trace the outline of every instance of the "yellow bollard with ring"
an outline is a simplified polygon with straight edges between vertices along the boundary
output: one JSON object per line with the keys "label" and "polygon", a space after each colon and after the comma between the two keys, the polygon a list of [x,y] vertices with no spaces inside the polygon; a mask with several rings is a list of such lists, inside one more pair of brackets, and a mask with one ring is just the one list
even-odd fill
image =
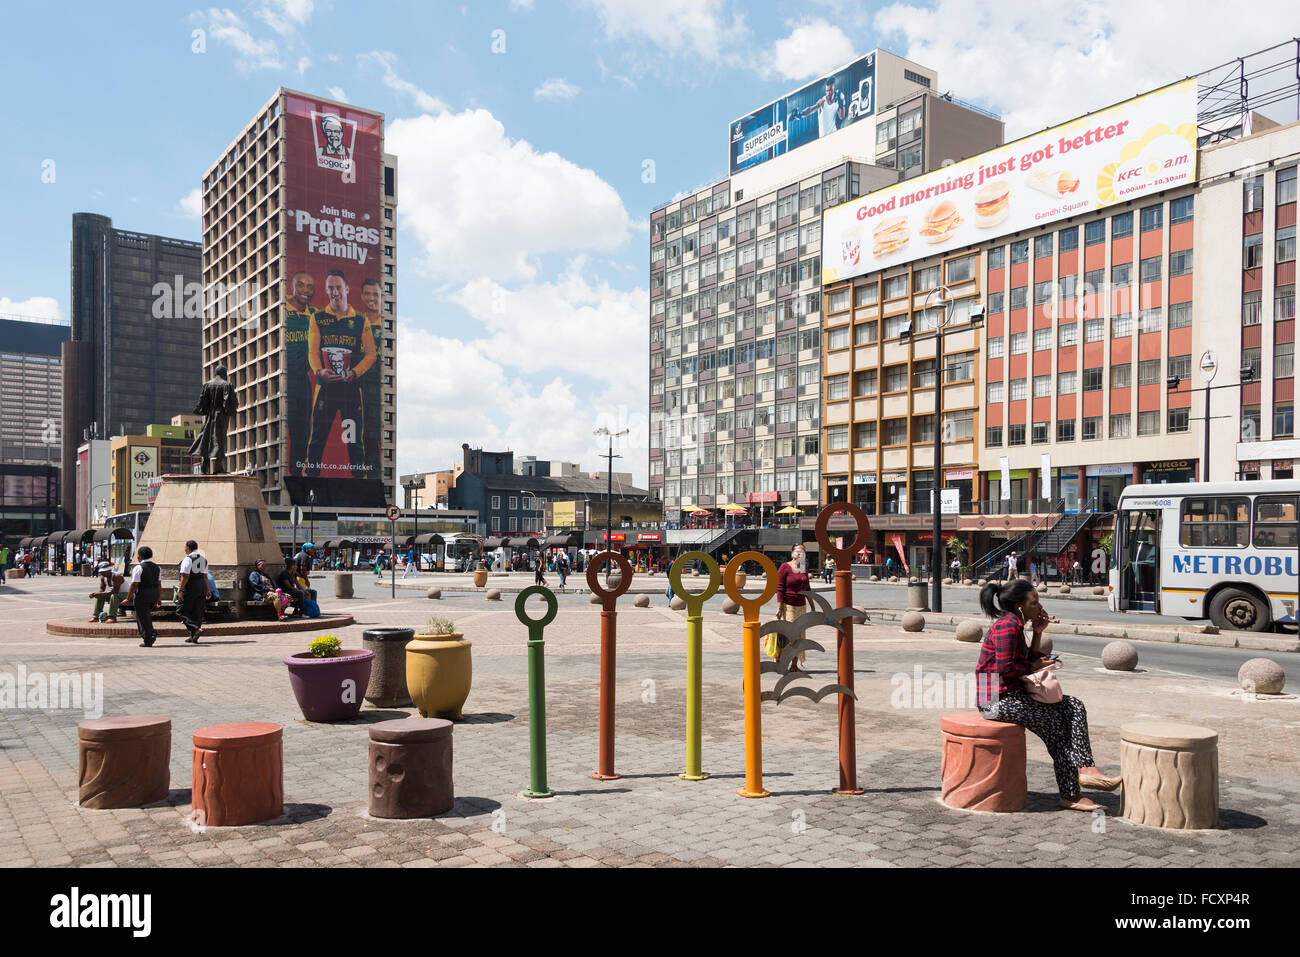
{"label": "yellow bollard with ring", "polygon": [[[697,781],[706,779],[708,775],[702,772],[702,616],[703,604],[717,592],[721,585],[722,577],[718,564],[712,557],[701,551],[691,551],[678,556],[674,561],[668,575],[674,595],[682,598],[687,607],[687,677],[686,700],[686,771],[677,777],[686,780]],[[697,594],[692,594],[682,585],[682,570],[691,561],[701,562],[708,572],[709,580],[704,590]]]}
{"label": "yellow bollard with ring", "polygon": [[[762,766],[760,660],[760,629],[759,614],[761,607],[775,595],[778,589],[777,570],[773,562],[760,552],[750,550],[736,555],[726,566],[723,577],[726,592],[742,609],[744,619],[743,628],[745,747],[746,762],[745,787],[736,793],[742,797],[761,798],[771,794],[762,787]],[[764,571],[766,585],[758,598],[745,598],[737,584],[736,577],[744,563],[750,561],[757,562]]]}

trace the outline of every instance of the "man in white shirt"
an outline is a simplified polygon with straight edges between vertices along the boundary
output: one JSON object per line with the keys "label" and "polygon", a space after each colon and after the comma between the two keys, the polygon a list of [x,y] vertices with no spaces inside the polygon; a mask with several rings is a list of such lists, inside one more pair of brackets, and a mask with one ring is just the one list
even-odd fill
{"label": "man in white shirt", "polygon": [[133,571],[127,597],[125,602],[133,607],[139,633],[142,639],[140,647],[152,647],[157,638],[157,634],[152,622],[152,611],[161,601],[160,570],[152,560],[152,550],[145,545],[137,551],[138,563]]}
{"label": "man in white shirt", "polygon": [[187,643],[197,644],[201,636],[206,601],[211,598],[207,574],[207,560],[199,551],[197,542],[191,540],[186,543],[187,555],[179,565],[178,616],[189,632]]}
{"label": "man in white shirt", "polygon": [[846,117],[847,112],[843,97],[836,92],[833,78],[827,78],[823,97],[812,105],[799,112],[799,116],[803,118],[814,112],[818,114],[819,138],[827,136],[839,129],[840,125]]}
{"label": "man in white shirt", "polygon": [[1015,551],[1011,551],[1007,558],[1006,577],[1008,581],[1014,581],[1018,576],[1018,563]]}

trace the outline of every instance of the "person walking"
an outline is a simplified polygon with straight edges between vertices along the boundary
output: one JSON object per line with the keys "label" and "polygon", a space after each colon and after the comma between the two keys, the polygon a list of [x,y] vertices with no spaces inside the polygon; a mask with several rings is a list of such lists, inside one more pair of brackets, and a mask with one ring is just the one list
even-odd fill
{"label": "person walking", "polygon": [[161,569],[152,561],[153,553],[151,547],[143,546],[136,552],[137,564],[132,573],[131,581],[125,603],[133,607],[138,632],[142,640],[139,647],[152,647],[157,639],[157,633],[152,620],[153,610],[161,603]]}
{"label": "person walking", "polygon": [[828,556],[825,561],[823,567],[823,578],[825,583],[829,584],[833,581],[836,569],[836,564],[833,558]]}
{"label": "person walking", "polygon": [[546,586],[545,571],[545,563],[539,559],[535,564],[535,585],[542,586]]}
{"label": "person walking", "polygon": [[189,540],[186,544],[187,554],[179,565],[178,606],[178,616],[189,633],[185,643],[197,644],[201,636],[206,602],[211,596],[207,574],[207,560],[199,551],[197,541]]}
{"label": "person walking", "polygon": [[[796,545],[791,551],[789,560],[781,565],[778,570],[778,617],[784,621],[794,621],[805,612],[806,596],[810,589],[806,552],[802,545]],[[806,654],[800,651],[797,662],[792,661],[789,670],[793,672],[800,672]],[[776,653],[770,656],[778,659],[781,650],[787,642],[784,636],[778,636]],[[803,637],[802,631],[798,637]]]}
{"label": "person walking", "polygon": [[[1067,695],[1051,705],[1037,700],[1024,688],[1023,677],[1044,668],[1053,660],[1040,653],[1041,640],[1049,620],[1033,584],[1016,578],[1004,587],[992,582],[984,586],[979,595],[981,609],[994,620],[983,640],[976,669],[976,704],[984,719],[1020,724],[1043,740],[1052,759],[1062,808],[1092,812],[1101,807],[1080,793],[1080,787],[1111,792],[1121,784],[1120,777],[1108,778],[1097,769],[1091,750],[1086,708],[1079,699]],[[1032,640],[1026,643],[1025,626],[1032,626]]]}
{"label": "person walking", "polygon": [[1004,573],[1004,581],[1010,581],[1015,580],[1018,576],[1018,564],[1016,552],[1012,550],[1007,557]]}
{"label": "person walking", "polygon": [[0,585],[7,584],[6,572],[10,559],[10,549],[6,546],[0,546]]}
{"label": "person walking", "polygon": [[406,562],[402,578],[404,580],[413,574],[418,577],[418,568],[416,552],[414,546],[408,546],[406,556]]}
{"label": "person walking", "polygon": [[559,578],[559,587],[562,589],[566,587],[566,580],[569,573],[569,560],[566,553],[562,553],[557,556],[555,566],[557,574]]}
{"label": "person walking", "polygon": [[1076,556],[1072,566],[1072,575],[1074,584],[1082,584],[1083,580],[1082,567],[1080,562]]}

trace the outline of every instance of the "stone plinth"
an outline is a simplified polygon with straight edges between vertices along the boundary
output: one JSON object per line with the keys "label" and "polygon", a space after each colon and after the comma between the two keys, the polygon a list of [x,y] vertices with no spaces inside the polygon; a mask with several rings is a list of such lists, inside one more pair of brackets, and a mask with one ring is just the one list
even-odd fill
{"label": "stone plinth", "polygon": [[194,732],[192,802],[195,822],[204,826],[234,826],[254,824],[280,817],[283,806],[283,776],[282,727],[277,724],[260,722],[214,725]]}
{"label": "stone plinth", "polygon": [[1218,783],[1217,732],[1204,727],[1163,721],[1125,723],[1121,728],[1122,817],[1136,823],[1172,829],[1203,829],[1216,827],[1218,822]]}
{"label": "stone plinth", "polygon": [[372,664],[368,685],[364,695],[365,699],[377,707],[403,707],[412,704],[406,681],[406,646],[414,638],[415,630],[407,628],[380,628],[363,631],[362,646],[375,654]]}
{"label": "stone plinth", "polygon": [[1027,799],[1025,730],[1021,725],[984,719],[977,712],[947,714],[941,717],[942,746],[941,795],[944,803],[953,808],[997,812],[1012,812],[1024,809]]}
{"label": "stone plinth", "polygon": [[453,771],[453,724],[446,719],[407,718],[376,723],[369,728],[369,814],[379,818],[409,818],[428,817],[450,811],[454,804]]}
{"label": "stone plinth", "polygon": [[133,715],[87,720],[78,725],[78,774],[80,807],[96,809],[129,808],[164,800],[169,793],[171,726],[170,718],[154,715]]}

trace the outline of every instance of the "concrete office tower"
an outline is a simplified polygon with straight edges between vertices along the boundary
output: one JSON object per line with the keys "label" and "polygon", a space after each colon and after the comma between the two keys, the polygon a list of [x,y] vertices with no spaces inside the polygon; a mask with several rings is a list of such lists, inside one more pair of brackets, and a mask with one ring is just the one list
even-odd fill
{"label": "concrete office tower", "polygon": [[[193,409],[196,382],[201,374],[201,299],[200,244],[114,228],[110,217],[78,212],[72,219],[71,264],[71,339],[63,345],[63,399],[62,466],[65,477],[75,475],[78,447],[92,431],[91,438],[142,432],[147,425]],[[77,514],[73,482],[65,481],[62,490],[62,506],[67,522]]]}
{"label": "concrete office tower", "polygon": [[383,152],[383,114],[280,88],[203,175],[203,374],[209,376],[224,363],[237,390],[239,410],[229,436],[227,469],[236,472],[252,470],[271,506],[306,505],[312,492],[319,507],[379,507],[397,499],[394,464],[396,420],[395,348],[397,159]]}
{"label": "concrete office tower", "polygon": [[696,508],[711,510],[732,503],[748,507],[754,520],[790,505],[812,508],[821,501],[822,211],[900,180],[899,165],[910,175],[1001,145],[1004,126],[998,118],[935,93],[939,83],[935,72],[879,49],[729,124],[729,178],[658,208],[651,213],[650,419],[649,486],[663,500],[665,521],[680,521]]}
{"label": "concrete office tower", "polygon": [[62,414],[62,378],[61,351],[71,332],[66,325],[0,318],[0,342],[4,343],[0,364],[0,462],[15,464],[59,465],[61,460],[60,437]]}

